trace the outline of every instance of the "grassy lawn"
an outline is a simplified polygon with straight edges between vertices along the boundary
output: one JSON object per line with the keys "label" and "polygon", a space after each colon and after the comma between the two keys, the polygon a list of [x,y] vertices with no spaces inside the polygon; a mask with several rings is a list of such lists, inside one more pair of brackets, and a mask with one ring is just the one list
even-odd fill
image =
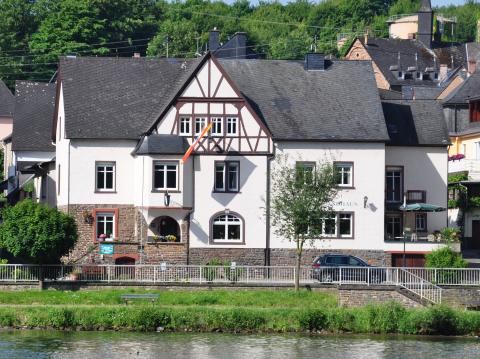
{"label": "grassy lawn", "polygon": [[[254,291],[240,290],[230,291],[226,290],[196,291],[179,290],[171,291],[151,291],[127,289],[128,290],[62,291],[51,290],[41,291],[22,291],[16,292],[12,291],[0,292],[0,305],[96,305],[100,306],[119,305],[123,304],[120,295],[130,293],[159,293],[159,298],[154,305],[161,306],[189,306],[193,305],[202,306],[241,307],[305,309],[312,308],[332,308],[337,307],[337,296],[325,293],[306,291],[306,290],[296,293],[292,290],[264,291]],[[139,305],[146,304],[144,300],[133,300],[130,305]]]}

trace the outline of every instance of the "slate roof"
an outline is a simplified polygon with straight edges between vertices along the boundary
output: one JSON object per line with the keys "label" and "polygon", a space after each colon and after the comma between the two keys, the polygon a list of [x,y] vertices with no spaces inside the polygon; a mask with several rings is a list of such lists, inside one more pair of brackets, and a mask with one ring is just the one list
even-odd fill
{"label": "slate roof", "polygon": [[143,137],[134,151],[134,153],[138,155],[157,154],[184,154],[187,150],[189,146],[187,140],[183,137],[175,135],[159,134],[151,134],[151,135]]}
{"label": "slate roof", "polygon": [[306,71],[302,61],[273,60],[236,60],[218,59],[221,65],[250,104],[267,126],[276,140],[290,140],[353,141],[384,141],[389,139],[386,130],[376,84],[371,63],[364,61],[327,61],[327,69],[323,71]]}
{"label": "slate roof", "polygon": [[442,107],[436,100],[390,100],[388,101],[384,100],[382,105],[386,123],[390,138],[386,145],[416,146],[415,145],[445,146],[450,143],[448,131],[444,118]]}
{"label": "slate roof", "polygon": [[60,58],[60,75],[63,86],[65,108],[66,134],[68,138],[82,138],[99,139],[104,138],[127,139],[137,139],[148,130],[176,93],[185,83],[187,79],[202,59],[185,60],[181,59],[132,58],[100,58],[90,57],[68,58]]}
{"label": "slate roof", "polygon": [[1,79],[0,81],[0,117],[12,117],[13,115],[15,99],[12,93]]}
{"label": "slate roof", "polygon": [[469,77],[461,84],[448,96],[444,99],[443,103],[447,105],[462,104],[467,104],[470,99],[475,99],[480,97],[480,71],[477,71]]}
{"label": "slate roof", "polygon": [[55,102],[55,84],[50,84],[39,82],[17,81],[15,89],[15,108],[13,124],[12,141],[12,149],[15,151],[39,151],[54,152],[55,148],[51,142],[51,138],[52,124],[54,116]]}
{"label": "slate roof", "polygon": [[[439,64],[446,64],[451,68],[451,57],[453,54],[454,64],[454,69],[465,65],[465,48],[462,44],[453,46],[447,45],[434,44],[433,51],[427,48],[419,41],[413,40],[386,38],[376,38],[368,37],[368,45],[365,45],[364,38],[359,38],[360,42],[365,46],[370,56],[387,80],[392,86],[401,85],[423,85],[434,86],[438,83],[433,80],[415,80],[415,78],[409,79],[398,79],[394,72],[390,70],[391,66],[398,66],[398,55],[400,52],[400,70],[405,71],[410,67],[416,67],[420,71],[425,72],[427,67],[437,67],[437,72]],[[417,54],[417,60],[414,58]],[[436,55],[437,60],[434,59]]]}

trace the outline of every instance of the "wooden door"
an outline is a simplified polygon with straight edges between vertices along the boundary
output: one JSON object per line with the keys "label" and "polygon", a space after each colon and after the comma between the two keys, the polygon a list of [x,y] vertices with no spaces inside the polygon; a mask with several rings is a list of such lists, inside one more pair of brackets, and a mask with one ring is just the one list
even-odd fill
{"label": "wooden door", "polygon": [[[424,267],[425,265],[425,258],[424,254],[412,254],[406,253],[405,258],[405,266],[408,267]],[[395,267],[402,267],[403,265],[403,254],[402,254],[396,253],[398,254],[392,254],[392,266]]]}

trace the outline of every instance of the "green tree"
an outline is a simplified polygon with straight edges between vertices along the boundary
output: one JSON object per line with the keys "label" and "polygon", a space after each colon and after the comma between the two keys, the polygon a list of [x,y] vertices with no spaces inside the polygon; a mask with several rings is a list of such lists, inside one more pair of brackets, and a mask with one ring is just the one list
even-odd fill
{"label": "green tree", "polygon": [[76,223],[72,217],[48,206],[34,202],[29,198],[18,203],[12,207],[6,207],[3,211],[3,222],[0,226],[0,247],[6,250],[12,255],[23,262],[41,264],[54,264],[59,263],[61,258],[69,253],[75,244],[78,237]]}
{"label": "green tree", "polygon": [[299,277],[304,244],[314,245],[315,241],[322,239],[322,227],[326,218],[331,217],[333,201],[337,193],[336,173],[332,164],[325,162],[319,162],[314,166],[293,166],[288,163],[288,158],[283,157],[274,165],[272,173],[271,218],[275,234],[295,244],[296,248],[295,290],[299,290]]}

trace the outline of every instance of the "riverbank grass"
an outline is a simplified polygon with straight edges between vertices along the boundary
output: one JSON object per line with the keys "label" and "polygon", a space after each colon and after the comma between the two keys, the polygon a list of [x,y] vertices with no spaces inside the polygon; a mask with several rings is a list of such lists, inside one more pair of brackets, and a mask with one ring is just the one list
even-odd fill
{"label": "riverbank grass", "polygon": [[[74,305],[107,306],[124,304],[121,298],[121,294],[159,294],[159,299],[154,302],[153,306],[211,306],[234,307],[285,308],[314,308],[337,307],[339,301],[335,295],[328,293],[309,291],[296,292],[292,290],[280,290],[276,291],[258,290],[206,290],[190,291],[186,290],[164,291],[150,291],[130,289],[126,290],[97,290],[63,291],[50,290],[40,291],[8,291],[0,292],[0,305]],[[143,305],[151,302],[139,300],[133,300],[128,305]]]}
{"label": "riverbank grass", "polygon": [[382,333],[437,335],[480,335],[480,312],[462,311],[443,306],[438,306],[422,309],[406,309],[396,302],[391,302],[380,305],[371,305],[361,308],[344,308],[338,306],[336,297],[327,293],[303,291],[299,293],[291,291],[161,291],[158,302],[136,302],[132,305],[123,305],[119,296],[127,291],[110,290],[98,291],[63,292],[59,291],[0,292],[0,326],[6,328],[36,328],[70,330],[172,331],[217,332],[279,332]]}

